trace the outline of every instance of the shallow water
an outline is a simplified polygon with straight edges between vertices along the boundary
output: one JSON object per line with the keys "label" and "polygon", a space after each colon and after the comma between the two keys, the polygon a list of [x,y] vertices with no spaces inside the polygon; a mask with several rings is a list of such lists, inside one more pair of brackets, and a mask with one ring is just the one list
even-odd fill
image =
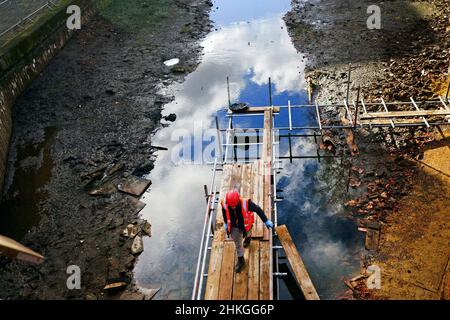
{"label": "shallow water", "polygon": [[42,203],[47,197],[45,187],[51,176],[51,172],[53,165],[53,160],[51,154],[51,147],[57,131],[56,127],[48,127],[44,129],[42,141],[37,143],[29,143],[18,146],[14,164],[14,171],[11,172],[5,184],[9,190],[9,194],[5,195],[0,204],[0,234],[16,239],[21,239],[30,229],[38,224],[42,216],[42,212],[40,207]]}
{"label": "shallow water", "polygon": [[[215,24],[215,28],[203,41],[204,55],[198,68],[181,84],[173,85],[168,93],[173,93],[176,99],[165,107],[165,114],[175,113],[177,117],[175,122],[157,132],[153,138],[153,144],[168,147],[168,151],[159,152],[155,167],[149,176],[153,183],[142,199],[147,204],[141,215],[152,223],[152,237],[144,239],[145,250],[140,257],[135,270],[135,277],[139,285],[146,287],[162,287],[156,299],[189,299],[192,289],[203,222],[205,203],[203,185],[209,185],[212,177],[211,166],[206,165],[211,150],[207,148],[215,133],[214,117],[218,116],[220,127],[227,127],[226,107],[228,103],[226,77],[230,79],[231,100],[245,102],[253,106],[269,105],[268,78],[272,83],[272,99],[274,105],[286,105],[288,100],[293,104],[307,103],[304,79],[304,68],[307,57],[297,52],[292,44],[282,17],[290,8],[290,0],[262,0],[242,1],[219,0],[214,2],[211,18]],[[357,234],[355,223],[342,217],[341,196],[345,184],[339,164],[332,161],[324,161],[319,165],[316,160],[296,160],[291,164],[286,162],[279,178],[279,187],[283,189],[285,200],[279,204],[279,223],[286,223],[322,298],[336,298],[344,288],[341,281],[342,276],[347,277],[359,269],[358,255],[362,244],[361,236]],[[295,154],[315,155],[314,139],[295,141],[293,148]],[[303,109],[294,111],[295,125],[311,123],[315,119],[312,110]],[[233,122],[236,127],[262,127],[262,117],[242,117]],[[275,126],[287,126],[287,114],[284,110],[275,119]],[[291,299],[289,293],[282,283],[280,298]],[[279,152],[287,154],[287,143],[282,139]]]}

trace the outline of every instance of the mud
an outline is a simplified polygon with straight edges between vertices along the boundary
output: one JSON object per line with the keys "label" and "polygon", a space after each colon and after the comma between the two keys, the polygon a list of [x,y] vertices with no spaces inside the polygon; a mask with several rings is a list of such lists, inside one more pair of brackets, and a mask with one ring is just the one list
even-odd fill
{"label": "mud", "polygon": [[[417,100],[436,99],[439,95],[445,95],[448,81],[449,33],[449,9],[446,1],[344,1],[322,0],[304,2],[294,0],[292,10],[285,17],[289,32],[298,51],[307,53],[312,60],[308,67],[307,77],[311,77],[314,87],[314,96],[319,103],[341,102],[346,98],[347,76],[350,62],[352,66],[349,100],[356,99],[356,88],[361,87],[361,96],[367,101],[378,101],[382,96],[387,101],[407,101],[412,96]],[[438,130],[415,129],[380,130],[359,130],[355,137],[359,151],[358,155],[350,156],[348,149],[346,163],[349,173],[349,190],[345,205],[350,213],[363,225],[371,221],[381,221],[381,240],[378,252],[366,252],[361,258],[361,274],[365,273],[367,265],[380,264],[382,276],[382,290],[368,290],[364,277],[342,298],[349,299],[438,299],[448,297],[444,292],[447,266],[449,233],[441,227],[448,224],[449,211],[448,180],[435,178],[425,167],[450,167],[449,158],[445,152],[434,154],[435,160],[428,164],[419,163],[436,144],[443,148],[448,148],[448,138],[442,138]],[[381,9],[381,30],[369,30],[366,25],[368,5],[377,4]],[[337,118],[340,111],[328,108],[325,114],[326,121]],[[439,169],[442,176],[447,171]],[[346,137],[341,133],[341,141]]]}
{"label": "mud", "polygon": [[[117,298],[122,293],[106,293],[102,290],[108,280],[120,278],[130,282],[135,259],[130,250],[133,240],[120,235],[129,223],[140,223],[138,216],[139,206],[134,197],[118,191],[115,187],[119,182],[131,176],[142,176],[152,169],[156,148],[152,146],[152,133],[163,125],[160,123],[162,106],[173,98],[165,89],[172,81],[180,81],[198,65],[201,49],[198,42],[211,28],[208,14],[212,4],[209,0],[161,0],[132,2],[115,1],[80,30],[34,82],[16,101],[13,111],[13,133],[8,163],[9,167],[1,206],[0,233],[13,237],[46,257],[45,262],[37,267],[0,258],[0,299],[102,299]],[[69,265],[78,265],[81,270],[81,290],[68,290],[66,269]],[[180,63],[175,70],[165,66],[163,61],[179,57]],[[88,195],[94,188],[102,188],[105,192],[97,196]],[[125,4],[129,15],[123,14]]]}

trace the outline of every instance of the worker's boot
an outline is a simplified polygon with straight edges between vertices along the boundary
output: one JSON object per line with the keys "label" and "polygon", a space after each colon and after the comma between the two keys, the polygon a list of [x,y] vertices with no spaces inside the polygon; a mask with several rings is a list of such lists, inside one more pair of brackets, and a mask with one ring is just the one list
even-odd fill
{"label": "worker's boot", "polygon": [[243,246],[245,248],[246,248],[250,245],[251,239],[251,237],[247,237],[244,239]]}
{"label": "worker's boot", "polygon": [[235,270],[236,272],[240,272],[244,266],[245,264],[245,260],[243,256],[242,257],[238,257],[238,261],[236,265]]}

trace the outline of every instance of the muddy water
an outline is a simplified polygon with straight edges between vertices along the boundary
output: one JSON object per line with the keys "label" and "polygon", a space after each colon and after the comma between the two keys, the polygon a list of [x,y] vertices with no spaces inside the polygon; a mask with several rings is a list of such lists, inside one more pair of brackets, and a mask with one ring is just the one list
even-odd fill
{"label": "muddy water", "polygon": [[[203,185],[209,185],[212,177],[211,167],[205,164],[210,158],[205,150],[213,139],[214,117],[218,115],[221,128],[225,128],[227,124],[225,109],[228,103],[226,84],[226,75],[230,78],[231,100],[245,102],[257,106],[268,105],[268,77],[272,80],[273,103],[285,105],[289,99],[292,104],[307,103],[303,71],[307,58],[295,50],[287,33],[282,17],[290,8],[290,0],[264,0],[240,1],[220,0],[215,2],[211,17],[215,24],[214,30],[203,40],[204,56],[197,70],[188,76],[183,84],[174,85],[167,94],[174,94],[176,100],[165,106],[165,114],[175,113],[177,117],[175,122],[157,132],[153,138],[153,144],[167,147],[168,151],[159,152],[155,167],[149,176],[153,183],[142,199],[148,205],[142,212],[143,217],[152,222],[153,236],[144,240],[145,250],[140,257],[135,270],[137,284],[146,287],[162,287],[156,299],[189,299],[191,294],[203,221],[204,208]],[[339,205],[344,186],[344,175],[338,163],[330,162],[318,164],[315,159],[284,164],[279,185],[284,191],[285,201],[279,205],[279,223],[286,223],[302,255],[321,296],[325,298],[336,298],[344,288],[341,282],[341,276],[347,277],[359,269],[358,256],[363,241],[356,231],[355,223],[343,217],[343,208]],[[295,142],[293,149],[298,154],[315,154],[315,141],[303,140]],[[307,124],[315,120],[311,110],[300,110],[294,115],[296,124]],[[237,119],[235,126],[262,127],[262,117]],[[275,120],[277,126],[286,126],[287,114],[283,111]],[[280,298],[288,299],[292,298],[282,282]],[[282,140],[280,146],[280,153],[287,153],[287,142]]]}
{"label": "muddy water", "polygon": [[[47,196],[45,186],[51,176],[51,170],[53,166],[53,160],[51,156],[51,148],[57,129],[54,127],[46,127],[44,131],[43,141],[38,143],[28,143],[18,147],[14,165],[14,177],[8,177],[6,184],[11,191],[8,193],[0,204],[0,234],[6,235],[15,239],[20,239],[34,226],[40,221],[41,215],[39,207]],[[10,180],[12,182],[9,186]]]}

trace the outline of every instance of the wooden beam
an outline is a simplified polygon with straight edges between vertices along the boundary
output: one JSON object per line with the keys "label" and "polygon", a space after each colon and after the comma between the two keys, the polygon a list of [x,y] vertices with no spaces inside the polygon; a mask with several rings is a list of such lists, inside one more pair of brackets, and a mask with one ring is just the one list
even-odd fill
{"label": "wooden beam", "polygon": [[[271,201],[272,186],[271,182],[272,178],[272,167],[273,141],[272,130],[273,118],[273,114],[271,110],[267,110],[264,114],[264,122],[263,145],[263,152],[262,156],[263,168],[263,209],[268,219],[271,219],[271,214],[272,208]],[[270,231],[266,228],[263,227],[264,240],[269,240],[269,235]]]}
{"label": "wooden beam", "polygon": [[360,118],[361,120],[365,120],[383,118],[387,118],[408,117],[437,116],[450,115],[450,110],[422,110],[418,111],[397,111],[381,112],[367,113],[363,114]]}
{"label": "wooden beam", "polygon": [[24,261],[35,264],[41,264],[44,260],[44,256],[36,252],[14,240],[5,236],[0,235],[0,254],[11,258]]}
{"label": "wooden beam", "polygon": [[291,267],[298,283],[307,301],[308,300],[318,300],[320,299],[313,284],[305,266],[297,249],[285,225],[280,225],[276,227],[276,232],[285,252]]}
{"label": "wooden beam", "polygon": [[269,282],[273,280],[272,279],[270,269],[269,257],[270,245],[269,241],[259,240],[260,250],[260,257],[259,290],[259,300],[270,300],[271,295]]}
{"label": "wooden beam", "polygon": [[[272,110],[272,107],[268,106],[262,106],[260,107],[249,107],[246,109],[241,111],[235,112],[234,112],[230,110],[227,112],[230,114],[248,114],[263,113],[268,110]],[[272,111],[277,113],[280,112],[280,107],[274,106]]]}
{"label": "wooden beam", "polygon": [[[262,162],[263,161],[259,160],[254,163],[256,173],[254,178],[255,198],[255,203],[262,208],[264,204],[263,201],[263,183]],[[263,224],[261,220],[257,214],[255,219],[255,224],[254,229],[252,233],[252,237],[259,238],[263,237]]]}
{"label": "wooden beam", "polygon": [[223,253],[219,287],[218,298],[220,300],[232,300],[232,294],[234,275],[235,250],[235,246],[233,241],[224,241],[224,248]]}
{"label": "wooden beam", "polygon": [[384,119],[378,119],[364,120],[360,120],[361,125],[387,125],[391,124],[391,120],[395,125],[400,124],[414,124],[423,123],[423,119],[416,119],[413,118],[409,119],[394,119],[390,120]]}
{"label": "wooden beam", "polygon": [[248,277],[248,300],[259,300],[259,276],[260,258],[259,260],[260,246],[259,248],[260,241],[256,240],[252,240],[250,244],[249,251],[249,258],[248,262],[249,266]]}

